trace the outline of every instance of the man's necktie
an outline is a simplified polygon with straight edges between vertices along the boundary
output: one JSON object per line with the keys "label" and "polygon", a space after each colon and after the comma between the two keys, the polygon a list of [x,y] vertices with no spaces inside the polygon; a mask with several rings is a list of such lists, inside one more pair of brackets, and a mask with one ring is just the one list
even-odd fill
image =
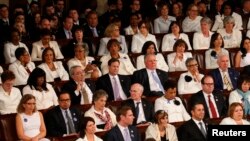
{"label": "man's necktie", "polygon": [[162,92],[164,93],[164,89],[161,83],[159,78],[155,72],[154,71],[150,72],[152,73],[152,76],[154,80],[159,86]]}
{"label": "man's necktie", "polygon": [[139,111],[139,106],[140,102],[137,102],[136,105],[135,109],[136,113],[136,118],[138,118],[140,110]]}
{"label": "man's necktie", "polygon": [[70,39],[74,38],[72,36],[72,32],[70,31],[68,31],[69,39]]}
{"label": "man's necktie", "polygon": [[211,96],[209,94],[208,96],[209,108],[210,108],[212,116],[212,118],[218,118],[215,107],[211,100]]}
{"label": "man's necktie", "polygon": [[233,89],[229,80],[228,79],[228,78],[225,72],[223,72],[223,82],[226,87],[227,90],[230,91]]}
{"label": "man's necktie", "polygon": [[117,80],[114,76],[113,78],[114,82],[114,96],[115,100],[122,100],[122,97],[121,99],[120,94]]}
{"label": "man's necktie", "polygon": [[84,104],[90,104],[88,97],[88,96],[87,92],[85,88],[82,88],[82,93]]}
{"label": "man's necktie", "polygon": [[131,141],[131,139],[128,128],[125,128],[124,131],[125,134],[124,141]]}
{"label": "man's necktie", "polygon": [[91,30],[93,35],[93,37],[98,37],[97,31],[96,28],[92,28]]}
{"label": "man's necktie", "polygon": [[199,122],[200,128],[201,131],[204,136],[205,138],[206,136],[206,132],[204,127],[203,126],[202,122]]}
{"label": "man's necktie", "polygon": [[68,130],[69,134],[74,133],[75,133],[75,130],[72,119],[70,118],[68,113],[66,110],[65,113],[67,121]]}

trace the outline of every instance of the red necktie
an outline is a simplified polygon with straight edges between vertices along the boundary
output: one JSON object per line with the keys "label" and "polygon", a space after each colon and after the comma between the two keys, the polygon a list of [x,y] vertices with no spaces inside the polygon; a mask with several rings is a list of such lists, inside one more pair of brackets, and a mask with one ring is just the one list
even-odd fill
{"label": "red necktie", "polygon": [[212,118],[218,118],[215,107],[211,100],[211,96],[209,94],[208,96],[209,108],[210,108],[212,116]]}
{"label": "red necktie", "polygon": [[28,73],[30,74],[31,72],[27,66],[26,68],[25,68]]}

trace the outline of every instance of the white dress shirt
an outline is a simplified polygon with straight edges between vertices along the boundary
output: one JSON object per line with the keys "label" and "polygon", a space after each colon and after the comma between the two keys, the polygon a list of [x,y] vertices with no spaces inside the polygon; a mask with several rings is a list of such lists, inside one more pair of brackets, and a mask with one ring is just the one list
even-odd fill
{"label": "white dress shirt", "polygon": [[184,20],[183,19],[182,26],[183,32],[197,32],[201,30],[200,24],[200,20],[203,18],[201,16],[197,16],[194,20],[190,19],[188,15]]}
{"label": "white dress shirt", "polygon": [[[223,118],[219,125],[237,125],[236,121],[230,117],[225,117],[227,118]],[[243,125],[250,125],[250,122],[244,119],[240,120],[242,121]]]}
{"label": "white dress shirt", "polygon": [[219,118],[220,116],[219,112],[218,114],[217,106],[215,102],[215,99],[213,94],[211,93],[212,94],[208,94],[203,91],[203,95],[205,99],[208,109],[210,117],[211,118],[213,118],[212,115],[211,109],[209,108],[210,106],[209,107],[208,95],[210,95],[211,102],[213,103],[216,113],[218,116]]}
{"label": "white dress shirt", "polygon": [[242,38],[242,32],[237,29],[233,29],[233,32],[230,34],[226,33],[226,31],[223,27],[223,29],[218,29],[217,32],[220,33],[224,41],[224,48],[235,48],[240,47],[241,42]]}
{"label": "white dress shirt", "polygon": [[132,39],[131,52],[136,53],[141,53],[142,49],[143,46],[146,41],[153,41],[155,43],[157,51],[158,53],[158,49],[159,50],[157,46],[157,42],[155,36],[155,35],[148,33],[149,34],[145,37],[146,36],[143,36],[140,32],[138,33],[134,35],[133,35]]}
{"label": "white dress shirt", "polygon": [[164,36],[162,40],[162,51],[173,51],[173,47],[177,39],[181,39],[185,41],[187,43],[188,49],[188,50],[192,50],[192,47],[191,47],[188,35],[184,33],[180,33],[179,37],[177,37],[172,33],[171,33],[164,35]]}
{"label": "white dress shirt", "polygon": [[[122,100],[126,100],[127,98],[127,97],[122,88],[118,75],[113,76],[109,74],[109,77],[111,81],[112,87],[113,89],[115,87],[115,83],[114,76],[115,78],[116,79],[119,91],[120,97]],[[114,93],[114,98],[116,98],[115,94]]]}
{"label": "white dress shirt", "polygon": [[186,62],[187,58],[191,58],[192,56],[193,55],[189,52],[184,52],[183,55],[183,59],[181,60],[177,59],[175,64],[173,63],[176,56],[176,52],[174,52],[167,55],[168,64],[170,69],[169,70],[170,72],[177,71],[185,71],[187,70],[185,62]]}
{"label": "white dress shirt", "polygon": [[202,32],[198,32],[194,33],[193,38],[193,49],[195,50],[199,50],[208,49],[210,46],[211,37],[213,34],[213,32],[209,31],[209,37],[205,37],[203,33]]}
{"label": "white dress shirt", "polygon": [[[206,69],[213,69],[218,68],[217,59],[217,57],[215,57],[211,56],[211,52],[215,50],[213,49],[208,49],[205,53],[205,61]],[[228,56],[229,56],[229,53],[226,49],[222,48],[220,53],[225,54]],[[229,68],[230,66],[230,59],[229,61]]]}
{"label": "white dress shirt", "polygon": [[139,101],[135,101],[134,99],[133,103],[134,102],[135,107],[137,107],[137,103],[139,102],[138,107],[139,105],[139,112],[136,123],[140,123],[141,122],[146,121],[144,110],[142,105],[142,101],[141,100]]}
{"label": "white dress shirt", "polygon": [[176,19],[176,18],[172,16],[168,16],[167,19],[165,19],[161,16],[157,18],[154,20],[154,33],[167,33],[169,31],[169,27],[172,22],[177,20]]}
{"label": "white dress shirt", "polygon": [[28,47],[24,44],[25,43],[19,42],[18,45],[15,45],[11,42],[7,42],[9,43],[4,44],[4,52],[3,54],[5,58],[5,63],[8,64],[12,63],[17,60],[15,55],[15,51],[16,49],[21,47],[25,48],[28,53],[29,51]]}

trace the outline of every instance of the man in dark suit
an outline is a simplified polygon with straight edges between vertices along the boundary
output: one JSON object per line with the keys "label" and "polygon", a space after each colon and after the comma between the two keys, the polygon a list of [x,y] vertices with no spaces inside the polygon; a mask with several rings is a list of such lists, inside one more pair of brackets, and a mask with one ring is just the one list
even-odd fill
{"label": "man in dark suit", "polygon": [[133,124],[134,125],[150,124],[148,123],[151,122],[152,122],[154,117],[154,109],[153,104],[149,102],[144,98],[142,98],[143,90],[144,89],[142,85],[138,83],[136,83],[131,86],[130,91],[131,99],[126,100],[124,103],[124,105],[127,105],[131,107],[132,109],[133,114],[135,117]]}
{"label": "man in dark suit", "polygon": [[[92,103],[92,98],[93,96],[94,86],[90,84],[92,83],[86,83],[85,80],[85,73],[81,66],[72,66],[70,70],[70,77],[71,77],[70,81],[63,85],[62,90],[67,92],[70,94],[71,98],[71,104],[73,105],[88,104]],[[87,102],[84,98],[85,95],[83,94],[87,94],[88,102],[89,103],[85,103]]]}
{"label": "man in dark suit", "polygon": [[134,118],[133,113],[131,107],[127,106],[121,106],[117,111],[116,117],[118,122],[116,126],[115,126],[110,130],[109,130],[105,136],[105,137],[104,141],[141,141],[139,132],[135,126],[132,126],[133,120]]}
{"label": "man in dark suit", "polygon": [[203,103],[205,111],[205,119],[213,118],[217,118],[226,116],[227,112],[227,105],[223,95],[223,93],[214,91],[214,81],[212,77],[208,75],[206,76],[205,76],[201,79],[202,89],[202,90],[195,94],[191,96],[191,97],[188,103],[189,107],[191,107],[197,102]]}
{"label": "man in dark suit", "polygon": [[215,84],[214,83],[215,88],[213,89],[218,90],[225,90],[223,89],[230,91],[237,88],[237,81],[239,76],[239,72],[238,72],[234,69],[233,68],[229,68],[229,59],[228,55],[222,54],[220,56],[219,54],[217,61],[219,68],[217,68],[211,71],[210,73],[214,80]]}
{"label": "man in dark suit", "polygon": [[63,27],[59,28],[57,33],[56,34],[56,39],[72,39],[73,37],[72,29],[73,27],[73,19],[70,17],[65,17],[63,23]]}
{"label": "man in dark suit", "polygon": [[149,55],[145,55],[145,64],[146,68],[139,70],[135,71],[132,78],[132,83],[139,83],[144,86],[144,95],[147,96],[162,96],[164,93],[164,88],[163,90],[164,83],[168,80],[168,76],[167,72],[163,71],[159,69],[156,69],[157,59],[156,61],[156,56],[153,54],[147,54]]}
{"label": "man in dark suit", "polygon": [[118,74],[119,70],[120,61],[118,59],[112,58],[108,61],[108,65],[109,73],[102,76],[97,80],[96,87],[97,90],[102,89],[104,90],[109,94],[108,101],[117,100],[126,100],[130,95],[129,91],[131,83],[130,77],[125,75],[122,75]]}
{"label": "man in dark suit", "polygon": [[207,141],[207,132],[206,123],[204,123],[203,119],[205,114],[204,107],[202,103],[195,103],[191,109],[192,109],[191,112],[192,118],[184,123],[182,126],[177,129],[177,132],[178,140],[183,141]]}
{"label": "man in dark suit", "polygon": [[10,36],[10,30],[11,26],[9,25],[11,25],[9,17],[9,9],[7,5],[5,4],[0,4],[0,34],[1,36],[0,41],[0,45],[7,41],[9,36]]}
{"label": "man in dark suit", "polygon": [[71,103],[71,101],[69,93],[63,92],[59,94],[59,100],[58,98],[59,105],[48,111],[45,115],[45,121],[47,132],[47,136],[51,137],[56,136],[65,136],[74,134],[78,133],[80,129],[79,129],[81,113],[77,109],[70,107]]}

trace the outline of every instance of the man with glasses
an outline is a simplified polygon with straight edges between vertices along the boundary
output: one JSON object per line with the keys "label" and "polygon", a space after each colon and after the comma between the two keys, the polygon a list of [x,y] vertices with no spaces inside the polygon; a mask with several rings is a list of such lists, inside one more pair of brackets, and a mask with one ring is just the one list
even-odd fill
{"label": "man with glasses", "polygon": [[72,107],[71,106],[70,108],[71,104],[70,94],[66,92],[63,92],[59,94],[59,96],[58,101],[59,105],[48,111],[45,115],[45,122],[47,130],[47,136],[53,137],[58,136],[62,136],[73,135],[78,133],[80,129],[80,122],[81,112],[76,109]]}
{"label": "man with glasses", "polygon": [[225,100],[224,99],[223,92],[222,94],[219,90],[218,92],[214,91],[214,80],[212,76],[208,75],[206,75],[201,79],[202,89],[202,90],[193,95],[192,96],[189,101],[189,107],[191,107],[197,102],[199,102],[203,104],[204,105],[205,113],[205,119],[210,118],[219,118],[225,116],[226,116],[227,110],[227,105]]}

